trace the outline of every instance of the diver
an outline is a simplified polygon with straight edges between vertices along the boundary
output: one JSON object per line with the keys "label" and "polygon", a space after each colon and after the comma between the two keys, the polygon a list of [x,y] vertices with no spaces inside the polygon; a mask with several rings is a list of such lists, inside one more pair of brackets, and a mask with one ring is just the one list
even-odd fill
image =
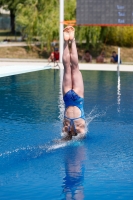
{"label": "diver", "polygon": [[78,62],[78,56],[75,38],[75,31],[74,27],[70,26],[68,26],[63,30],[64,38],[64,43],[63,58],[64,72],[62,88],[63,88],[63,99],[65,104],[65,108],[63,125],[62,134],[63,138],[70,139],[74,138],[72,137],[79,138],[84,138],[86,131],[86,126],[84,112],[83,106],[84,102],[84,87],[82,75],[79,69]]}

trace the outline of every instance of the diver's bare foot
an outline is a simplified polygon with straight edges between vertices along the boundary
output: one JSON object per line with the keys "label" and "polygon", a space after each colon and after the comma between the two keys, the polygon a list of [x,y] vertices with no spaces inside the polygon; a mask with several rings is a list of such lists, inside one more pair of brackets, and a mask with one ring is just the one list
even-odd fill
{"label": "diver's bare foot", "polygon": [[69,40],[69,28],[67,27],[65,28],[64,28],[63,32],[64,36],[64,40],[67,41]]}
{"label": "diver's bare foot", "polygon": [[72,40],[74,39],[75,35],[75,29],[71,26],[69,26],[69,40],[73,41]]}
{"label": "diver's bare foot", "polygon": [[64,35],[64,40],[67,41],[69,41],[67,40],[73,41],[73,40],[75,36],[75,31],[74,27],[70,26],[66,26],[68,27],[65,27],[63,31]]}

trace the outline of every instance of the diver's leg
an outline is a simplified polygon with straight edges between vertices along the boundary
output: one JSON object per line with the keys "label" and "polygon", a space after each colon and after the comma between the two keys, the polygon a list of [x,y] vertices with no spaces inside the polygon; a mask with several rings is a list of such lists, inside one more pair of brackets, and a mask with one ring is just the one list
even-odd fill
{"label": "diver's leg", "polygon": [[71,74],[70,59],[69,44],[69,34],[67,28],[65,28],[63,32],[64,34],[64,44],[63,59],[64,71],[63,82],[62,87],[63,85],[63,94],[67,93],[68,91],[72,89],[72,81]]}
{"label": "diver's leg", "polygon": [[84,87],[82,75],[80,71],[79,72],[78,60],[78,56],[76,44],[75,39],[74,37],[71,41],[71,53],[70,58],[71,66],[72,82],[72,87],[75,92],[81,97],[84,97]]}

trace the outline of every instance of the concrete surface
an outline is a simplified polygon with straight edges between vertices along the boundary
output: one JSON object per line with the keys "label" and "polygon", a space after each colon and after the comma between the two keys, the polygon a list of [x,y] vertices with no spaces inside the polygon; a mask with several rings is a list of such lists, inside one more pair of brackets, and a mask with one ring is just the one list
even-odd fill
{"label": "concrete surface", "polygon": [[[36,71],[43,70],[51,68],[60,69],[58,68],[63,69],[63,67],[62,63],[59,63],[59,66],[54,66],[54,63],[49,63],[45,60],[41,59],[4,59],[0,59],[0,77],[2,77],[19,74]],[[91,70],[108,71],[117,71],[118,67],[118,65],[116,64],[93,64],[79,63],[79,66],[80,70]],[[125,65],[123,64],[119,66],[119,71],[124,71],[133,72],[133,65]]]}

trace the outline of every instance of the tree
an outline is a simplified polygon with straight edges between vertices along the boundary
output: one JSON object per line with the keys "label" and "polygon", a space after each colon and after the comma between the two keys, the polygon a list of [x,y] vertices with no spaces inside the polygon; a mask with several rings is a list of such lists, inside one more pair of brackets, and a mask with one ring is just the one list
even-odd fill
{"label": "tree", "polygon": [[87,46],[89,47],[90,45],[94,47],[97,45],[98,42],[99,44],[100,38],[101,27],[93,26],[79,26],[81,27],[77,27],[77,35],[76,33],[78,40],[79,38],[79,42],[82,43],[84,41],[85,41]]}
{"label": "tree", "polygon": [[133,27],[125,26],[119,27],[121,26],[115,26],[113,27],[102,27],[101,29],[101,33],[100,37],[103,43],[111,45],[115,45],[122,46],[132,47],[133,45]]}
{"label": "tree", "polygon": [[18,4],[17,8],[16,17],[16,22],[17,24],[20,28],[21,32],[27,36],[27,40],[30,45],[31,42],[33,37],[37,37],[41,43],[42,48],[45,42],[46,43],[48,48],[50,47],[50,42],[54,39],[59,39],[58,32],[59,34],[59,1],[57,0],[50,0],[52,1],[46,0],[27,0],[23,3]]}
{"label": "tree", "polygon": [[0,0],[0,6],[4,6],[2,7],[6,10],[10,10],[10,19],[11,29],[11,33],[13,33],[14,35],[15,31],[15,18],[16,8],[18,4],[23,2],[26,0]]}

